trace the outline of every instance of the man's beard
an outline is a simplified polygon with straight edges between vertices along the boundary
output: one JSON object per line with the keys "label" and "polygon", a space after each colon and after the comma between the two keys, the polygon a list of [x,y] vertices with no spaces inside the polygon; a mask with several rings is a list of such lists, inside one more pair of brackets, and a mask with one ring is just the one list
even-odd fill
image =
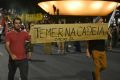
{"label": "man's beard", "polygon": [[20,28],[13,28],[18,32],[22,31],[20,29]]}

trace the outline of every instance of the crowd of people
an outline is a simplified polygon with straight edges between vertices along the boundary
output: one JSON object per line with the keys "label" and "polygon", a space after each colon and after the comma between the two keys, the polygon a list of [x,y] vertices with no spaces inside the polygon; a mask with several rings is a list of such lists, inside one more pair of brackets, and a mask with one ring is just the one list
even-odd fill
{"label": "crowd of people", "polygon": [[[36,22],[28,22],[26,26],[25,24],[27,23],[23,23],[21,19],[20,18],[16,16],[11,20],[8,15],[6,15],[3,13],[1,13],[0,16],[0,42],[3,40],[5,43],[5,47],[9,55],[8,68],[9,69],[8,76],[8,80],[14,80],[14,78],[17,68],[19,68],[20,72],[21,80],[28,80],[28,60],[31,60],[32,56],[32,54],[31,52],[33,51],[30,43],[31,39],[29,34],[30,28],[33,24],[33,23],[36,24]],[[107,68],[106,51],[106,40],[88,40],[90,41],[85,41],[87,42],[86,55],[89,59],[91,55],[92,56],[95,68],[95,69],[93,72],[93,76],[94,80],[101,80],[100,77],[100,72],[105,69]],[[118,35],[117,37],[118,31],[118,27],[117,29],[116,25],[112,25],[109,30],[108,33],[109,37],[108,35],[109,44],[107,40],[108,46],[112,52],[112,48],[116,46],[118,39]],[[67,42],[57,42],[56,44],[58,48],[58,53],[64,55],[66,52],[69,53],[69,46],[69,41]],[[47,54],[52,54],[51,50],[52,43],[45,43],[44,46],[44,53]],[[75,48],[75,52],[77,52],[81,53],[82,47],[81,49],[80,41],[73,41],[75,42],[70,42],[71,43],[72,43]],[[49,17],[45,17],[39,24],[51,24],[55,23],[53,19],[52,21]],[[104,22],[102,17],[97,17],[96,21],[94,22],[98,23],[102,23],[101,24]],[[27,45],[27,47],[24,46]]]}

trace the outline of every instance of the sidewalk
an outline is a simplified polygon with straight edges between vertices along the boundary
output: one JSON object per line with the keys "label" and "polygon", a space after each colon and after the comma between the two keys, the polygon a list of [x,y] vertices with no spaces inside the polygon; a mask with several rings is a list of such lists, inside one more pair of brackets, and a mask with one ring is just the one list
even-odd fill
{"label": "sidewalk", "polygon": [[[29,62],[29,80],[92,80],[92,74],[91,74],[93,67],[93,63],[92,58],[88,59],[85,54],[85,52],[79,53],[74,52],[72,53],[68,53],[65,55],[58,55],[54,50],[53,52],[54,54],[52,55],[45,55],[43,51],[43,47],[40,43],[40,45],[36,45],[34,46],[34,50],[33,54],[32,61]],[[119,55],[120,48],[118,47],[117,49],[116,47],[112,53],[108,51],[107,53],[107,57],[108,67],[102,74],[101,76],[102,80],[120,80],[120,75],[119,77],[120,72],[120,68],[119,70],[120,64],[120,53]],[[0,57],[0,80],[7,80],[8,66],[8,55],[5,49],[3,44],[0,45],[0,50],[2,54],[3,52],[3,56]],[[15,80],[18,80],[19,76],[19,71],[17,71],[17,73],[15,77]],[[54,45],[52,48],[54,49]],[[55,53],[57,55],[54,55]]]}

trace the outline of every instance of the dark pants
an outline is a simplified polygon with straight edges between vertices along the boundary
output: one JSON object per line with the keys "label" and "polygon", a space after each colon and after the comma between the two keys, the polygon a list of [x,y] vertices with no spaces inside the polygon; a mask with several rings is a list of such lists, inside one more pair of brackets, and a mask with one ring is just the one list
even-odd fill
{"label": "dark pants", "polygon": [[21,60],[13,60],[9,59],[8,70],[9,68],[8,76],[8,80],[14,80],[14,78],[17,68],[19,68],[21,79],[22,80],[28,80],[28,60],[27,59]]}

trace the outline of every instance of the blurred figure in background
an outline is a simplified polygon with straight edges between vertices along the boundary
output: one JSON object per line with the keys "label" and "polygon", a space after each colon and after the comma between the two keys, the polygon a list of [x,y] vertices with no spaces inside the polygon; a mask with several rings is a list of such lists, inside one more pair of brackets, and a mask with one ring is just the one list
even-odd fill
{"label": "blurred figure in background", "polygon": [[107,44],[106,44],[108,49],[111,51],[112,51],[112,28],[110,26],[108,30],[108,35]]}
{"label": "blurred figure in background", "polygon": [[[92,72],[93,76],[93,80],[101,80],[100,75],[101,71],[105,70],[107,67],[106,52],[105,50],[106,48],[105,40],[89,40],[87,45],[87,49],[86,54],[89,59],[92,55],[92,57],[94,65],[94,71]],[[95,21],[97,23],[101,23],[102,25],[103,21],[103,18],[101,17],[97,17]]]}
{"label": "blurred figure in background", "polygon": [[75,41],[74,44],[75,47],[75,51],[80,53],[81,52],[81,48],[80,41]]}
{"label": "blurred figure in background", "polygon": [[[27,40],[25,43],[26,52],[28,55],[28,59],[31,60],[32,58],[33,48],[33,44],[30,43],[32,42]],[[28,25],[28,27],[27,25],[24,31],[27,31],[29,34],[30,36],[30,30],[33,25],[34,27],[34,23],[33,22],[29,22]]]}
{"label": "blurred figure in background", "polygon": [[[50,43],[43,43],[44,49],[43,47],[44,54],[50,55],[51,53],[52,55],[52,44]],[[51,24],[50,20],[50,16],[47,14],[45,14],[44,17],[42,24]]]}
{"label": "blurred figure in background", "polygon": [[115,23],[111,26],[112,28],[112,47],[116,47],[118,40],[118,35],[119,31],[118,33],[118,28],[116,24]]}

